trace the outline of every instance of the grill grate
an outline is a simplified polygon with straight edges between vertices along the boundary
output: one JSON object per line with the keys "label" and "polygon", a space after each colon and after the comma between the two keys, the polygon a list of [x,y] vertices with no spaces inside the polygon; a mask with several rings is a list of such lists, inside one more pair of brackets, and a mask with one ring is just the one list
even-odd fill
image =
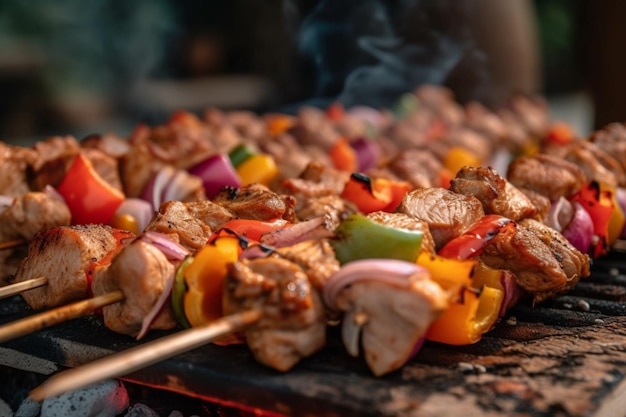
{"label": "grill grate", "polygon": [[[132,383],[169,390],[203,400],[286,415],[301,415],[304,409],[311,415],[362,416],[447,416],[470,415],[503,416],[626,416],[626,288],[626,261],[624,253],[615,252],[593,264],[592,274],[569,293],[537,306],[522,303],[511,310],[507,318],[475,345],[458,347],[427,343],[420,354],[399,371],[382,378],[373,378],[361,358],[351,358],[345,353],[337,329],[329,329],[329,342],[327,348],[298,365],[293,371],[283,374],[265,368],[255,362],[246,347],[238,346],[206,346],[137,372],[125,378]],[[131,339],[108,331],[97,317],[86,317],[0,345],[0,364],[14,366],[29,357],[63,367],[74,366],[135,345]],[[3,321],[14,319],[20,303],[6,300],[0,306]],[[165,332],[152,332],[147,340],[162,336]]]}

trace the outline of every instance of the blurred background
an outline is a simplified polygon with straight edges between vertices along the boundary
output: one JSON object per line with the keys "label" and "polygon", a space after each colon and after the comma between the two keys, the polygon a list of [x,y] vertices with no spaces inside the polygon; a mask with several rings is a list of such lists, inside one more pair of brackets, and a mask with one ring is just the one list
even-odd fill
{"label": "blurred background", "polygon": [[177,108],[199,112],[211,106],[260,112],[277,111],[293,112],[301,105],[325,106],[336,100],[347,106],[358,104],[386,107],[421,83],[450,85],[460,101],[477,100],[497,108],[513,93],[538,93],[549,99],[554,118],[568,120],[582,135],[611,121],[626,121],[626,58],[620,49],[626,39],[626,2],[619,0],[239,0],[134,0],[60,0],[0,1],[0,141],[21,144],[60,134],[70,134],[80,138],[91,133],[116,132],[125,136],[138,122],[161,123]]}

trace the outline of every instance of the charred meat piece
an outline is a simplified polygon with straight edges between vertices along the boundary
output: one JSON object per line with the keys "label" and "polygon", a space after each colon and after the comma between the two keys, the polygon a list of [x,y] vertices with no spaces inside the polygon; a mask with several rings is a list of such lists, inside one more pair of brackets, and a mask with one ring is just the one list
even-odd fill
{"label": "charred meat piece", "polygon": [[428,189],[418,189],[407,193],[397,211],[427,223],[435,243],[435,247],[438,251],[445,243],[462,234],[472,225],[485,215],[481,202],[474,197],[460,194],[441,188],[430,188]]}
{"label": "charred meat piece", "polygon": [[37,157],[31,167],[30,178],[30,185],[32,190],[41,190],[47,185],[57,186],[61,181],[74,158],[80,151],[79,145],[75,138],[71,136],[56,136],[36,143],[32,148],[36,151]]}
{"label": "charred meat piece", "polygon": [[560,197],[568,197],[578,190],[585,184],[586,180],[584,173],[580,168],[572,163],[557,157],[546,154],[540,154],[530,157],[521,157],[513,160],[509,166],[507,174],[507,179],[514,185],[519,188],[532,190],[554,201]]}
{"label": "charred meat piece", "polygon": [[408,182],[415,188],[430,188],[438,186],[441,184],[440,173],[443,168],[442,164],[431,151],[424,149],[409,149],[400,152],[389,162],[388,167],[392,172],[400,178]]}
{"label": "charred meat piece", "polygon": [[110,258],[121,246],[120,240],[125,237],[131,237],[130,232],[121,232],[104,225],[90,225],[86,226],[76,226],[56,227],[39,232],[30,240],[28,248],[28,256],[21,261],[15,277],[15,283],[39,277],[49,278],[46,286],[27,291],[22,294],[27,303],[34,309],[57,306],[78,300],[84,299],[90,296],[90,283],[88,279],[91,270],[97,266],[110,262]]}
{"label": "charred meat piece", "polygon": [[0,195],[17,197],[31,190],[30,189],[27,176],[29,167],[33,164],[37,157],[36,151],[32,149],[8,145],[4,143],[0,142]]}
{"label": "charred meat piece", "polygon": [[[205,212],[205,219],[200,219],[195,212],[191,210],[188,203],[184,203],[177,201],[169,201],[162,204],[158,211],[153,216],[150,222],[145,229],[147,231],[155,231],[169,236],[175,241],[181,244],[192,252],[196,252],[205,245],[213,230],[204,220],[208,217]],[[215,213],[219,216],[223,215],[224,209],[216,204],[207,201],[198,204],[207,207],[216,207]]]}
{"label": "charred meat piece", "polygon": [[379,223],[392,227],[417,231],[421,231],[423,235],[420,251],[425,251],[429,253],[435,253],[435,244],[428,225],[425,221],[420,220],[403,213],[389,213],[381,211],[368,213],[367,217]]}
{"label": "charred meat piece", "polygon": [[223,307],[225,315],[250,309],[259,309],[264,313],[259,323],[245,332],[246,342],[257,360],[261,363],[281,371],[286,371],[293,367],[300,359],[311,355],[323,347],[325,343],[326,333],[324,309],[319,296],[312,286],[301,267],[286,259],[273,256],[251,260],[243,260],[230,265],[224,286],[225,290]]}
{"label": "charred meat piece", "polygon": [[622,165],[622,169],[626,171],[626,123],[612,123],[593,133],[588,140],[614,157]]}
{"label": "charred meat piece", "polygon": [[304,171],[300,174],[299,178],[310,181],[314,183],[320,184],[329,191],[335,194],[340,194],[343,190],[350,177],[350,173],[338,170],[331,167],[325,166],[316,162],[312,162],[307,165]]}
{"label": "charred meat piece", "polygon": [[626,185],[626,175],[623,167],[616,159],[598,146],[591,142],[583,141],[577,141],[570,146],[568,151],[565,156],[565,159],[575,164],[581,168],[586,176],[587,180],[594,180],[605,184],[612,187],[622,186]]}
{"label": "charred meat piece", "polygon": [[92,134],[82,139],[79,144],[84,149],[97,149],[116,159],[122,158],[130,150],[130,145],[128,141],[114,133],[108,133],[104,134]]}
{"label": "charred meat piece", "polygon": [[214,197],[213,202],[229,210],[238,217],[246,219],[259,220],[269,220],[281,218],[290,221],[295,221],[295,197],[287,195],[279,195],[263,185],[257,184],[253,184],[239,188],[231,187],[227,187],[223,189]]}
{"label": "charred meat piece", "polygon": [[[109,267],[98,270],[94,276],[92,288],[94,296],[102,295],[118,290],[123,292],[125,299],[119,302],[103,307],[102,311],[106,327],[115,332],[132,336],[137,336],[142,328],[143,320],[153,308],[161,296],[165,288],[165,282],[173,277],[177,267],[170,262],[162,252],[154,246],[141,240],[137,239],[122,249],[112,261]],[[151,329],[171,329],[177,325],[168,302],[151,325]]]}
{"label": "charred meat piece", "polygon": [[543,241],[556,238],[555,234],[547,235],[543,230],[539,236],[531,229],[521,226],[514,222],[510,222],[501,228],[500,232],[486,243],[480,258],[487,266],[497,269],[508,270],[515,275],[515,280],[519,287],[531,294],[536,302],[540,302],[566,290],[582,277],[589,274],[588,265],[579,264],[580,253],[572,252],[564,242],[566,238],[560,237],[558,242],[547,244]]}
{"label": "charred meat piece", "polygon": [[297,218],[302,221],[313,219],[319,217],[325,217],[327,227],[330,231],[338,226],[341,221],[351,214],[358,213],[357,207],[351,202],[334,195],[329,195],[320,197],[299,199],[296,211]]}
{"label": "charred meat piece", "polygon": [[449,189],[457,193],[475,197],[481,201],[484,210],[486,214],[498,214],[516,221],[520,219],[534,217],[537,215],[538,211],[531,201],[518,189],[502,177],[494,170],[488,167],[476,167],[466,166],[460,170],[452,181]]}
{"label": "charred meat piece", "polygon": [[[29,240],[39,231],[52,227],[69,225],[71,220],[71,214],[66,204],[56,197],[46,193],[34,192],[29,192],[16,198],[10,206],[0,209],[0,241],[4,242],[19,239]],[[6,249],[0,253],[0,285],[7,285],[11,277],[16,271],[20,261],[26,254],[25,248]]]}
{"label": "charred meat piece", "polygon": [[309,240],[285,247],[277,249],[277,252],[286,259],[299,265],[307,275],[311,283],[317,291],[322,291],[324,286],[331,275],[338,271],[340,266],[335,256],[334,250],[327,240],[322,239],[318,240]]}

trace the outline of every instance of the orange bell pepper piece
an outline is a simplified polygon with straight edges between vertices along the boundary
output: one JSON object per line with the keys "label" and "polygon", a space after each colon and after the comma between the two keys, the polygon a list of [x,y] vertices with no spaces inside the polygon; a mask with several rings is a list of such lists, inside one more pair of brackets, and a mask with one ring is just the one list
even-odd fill
{"label": "orange bell pepper piece", "polygon": [[293,118],[289,116],[280,114],[268,116],[266,122],[267,130],[270,135],[275,136],[285,132],[293,126]]}
{"label": "orange bell pepper piece", "polygon": [[329,119],[333,121],[338,121],[342,119],[345,115],[345,110],[344,106],[340,103],[336,102],[329,105],[326,110],[326,114]]}
{"label": "orange bell pepper piece", "polygon": [[278,168],[272,156],[267,154],[257,154],[249,157],[239,164],[236,168],[237,173],[243,186],[256,183],[268,186],[271,182],[278,174]]}
{"label": "orange bell pepper piece", "polygon": [[343,171],[354,172],[358,170],[358,156],[356,152],[345,138],[341,138],[329,149],[329,155],[334,167]]}

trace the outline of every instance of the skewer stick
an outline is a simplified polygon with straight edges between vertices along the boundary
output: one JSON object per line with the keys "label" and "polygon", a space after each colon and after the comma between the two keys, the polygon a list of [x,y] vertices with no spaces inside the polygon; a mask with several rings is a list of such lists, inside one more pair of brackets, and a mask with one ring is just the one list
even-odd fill
{"label": "skewer stick", "polygon": [[262,315],[261,310],[249,310],[221,318],[202,326],[187,329],[109,356],[79,367],[62,372],[50,378],[41,385],[30,392],[29,396],[36,401],[41,401],[49,397],[59,395],[106,379],[113,378],[128,374],[145,367],[206,344],[217,338],[242,329],[259,321]]}
{"label": "skewer stick", "polygon": [[20,293],[25,291],[43,286],[48,284],[48,277],[38,277],[2,287],[0,287],[0,299],[6,298]]}
{"label": "skewer stick", "polygon": [[27,241],[23,239],[14,239],[16,240],[12,240],[0,243],[0,250],[10,249],[24,244],[28,242]]}
{"label": "skewer stick", "polygon": [[0,326],[0,343],[37,331],[92,312],[101,307],[121,301],[125,298],[123,293],[118,290],[104,295],[80,301],[37,314]]}

